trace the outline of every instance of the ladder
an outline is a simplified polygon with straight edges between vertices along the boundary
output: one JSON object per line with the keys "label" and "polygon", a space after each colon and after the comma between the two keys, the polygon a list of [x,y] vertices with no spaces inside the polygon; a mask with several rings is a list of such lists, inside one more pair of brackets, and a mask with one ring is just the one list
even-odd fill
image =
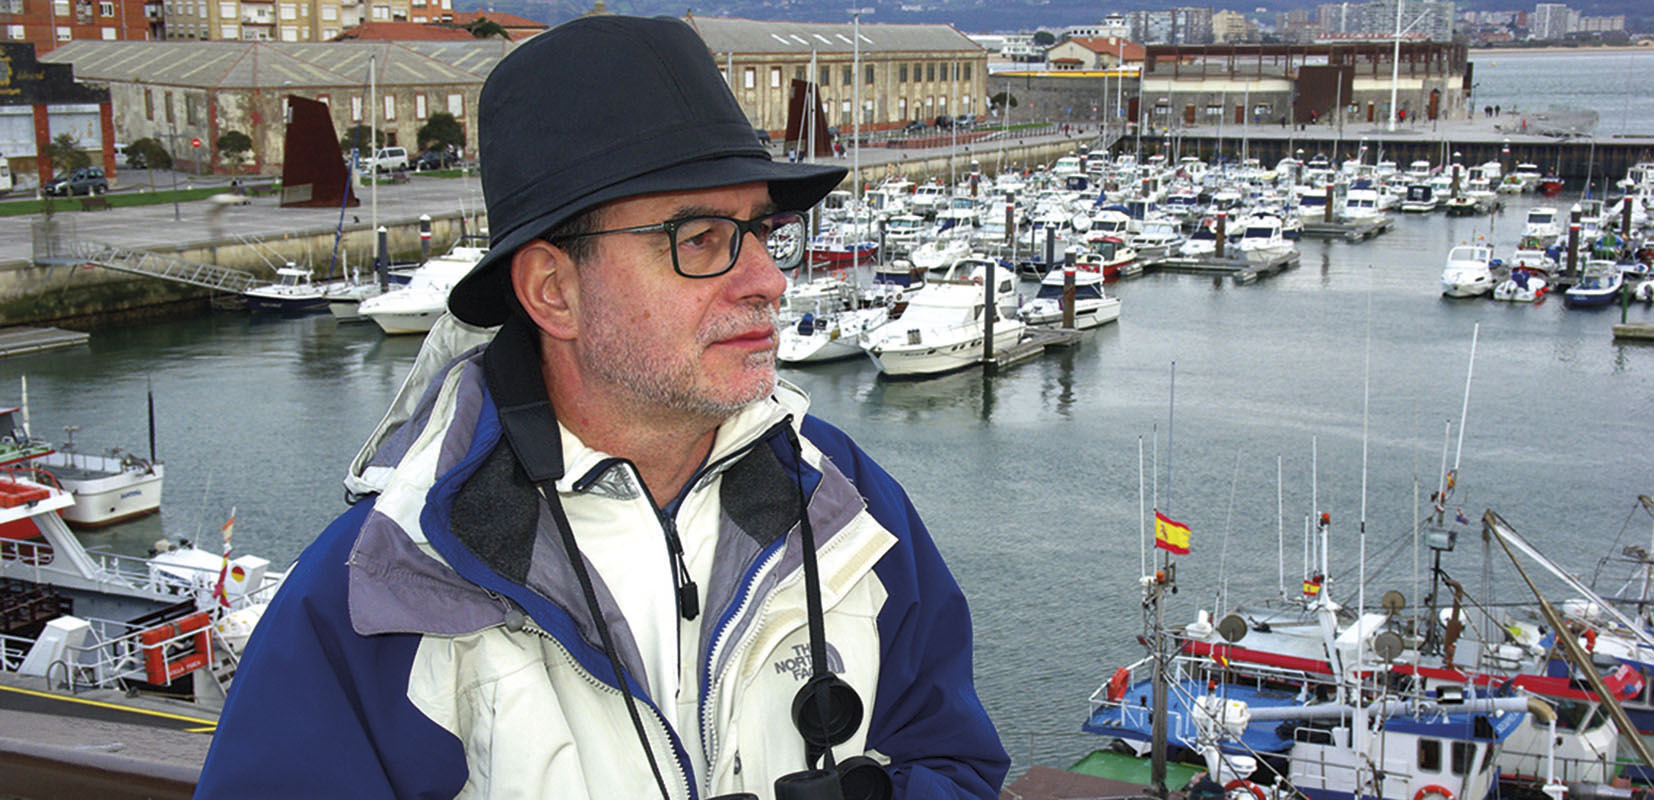
{"label": "ladder", "polygon": [[79,240],[69,244],[68,250],[78,262],[92,264],[119,271],[158,278],[208,289],[239,294],[260,283],[252,274],[238,270],[198,262],[158,253],[83,240]]}

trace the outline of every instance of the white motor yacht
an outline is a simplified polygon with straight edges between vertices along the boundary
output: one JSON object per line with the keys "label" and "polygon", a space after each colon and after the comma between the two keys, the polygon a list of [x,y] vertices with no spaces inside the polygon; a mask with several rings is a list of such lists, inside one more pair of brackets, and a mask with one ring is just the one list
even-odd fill
{"label": "white motor yacht", "polygon": [[1526,218],[1523,237],[1538,237],[1548,241],[1554,240],[1562,234],[1562,227],[1558,209],[1546,206],[1537,206],[1530,209]]}
{"label": "white motor yacht", "polygon": [[387,334],[422,334],[428,332],[432,324],[446,312],[449,292],[487,253],[487,248],[470,245],[462,238],[448,253],[432,259],[415,271],[407,286],[401,289],[384,293],[360,302],[359,313],[375,322]]}
{"label": "white motor yacht", "polygon": [[987,319],[993,318],[993,345],[996,349],[1010,346],[1020,339],[1025,325],[1020,319],[1002,312],[1003,307],[1015,305],[1015,275],[1010,270],[994,268],[995,303],[986,304],[984,284],[989,262],[981,259],[965,259],[955,264],[946,277],[928,282],[908,297],[906,303],[892,307],[889,320],[864,335],[863,346],[882,373],[895,377],[934,375],[971,367],[982,362]]}
{"label": "white motor yacht", "polygon": [[[1077,268],[1074,272],[1074,328],[1083,330],[1096,327],[1118,319],[1121,305],[1119,298],[1107,295],[1104,289],[1104,278],[1102,273]],[[1042,279],[1038,295],[1019,309],[1020,318],[1028,325],[1060,325],[1063,320],[1062,302],[1066,284],[1065,269],[1053,269]]]}
{"label": "white motor yacht", "polygon": [[1477,297],[1488,293],[1493,289],[1494,283],[1490,264],[1492,256],[1491,248],[1480,245],[1460,245],[1450,251],[1441,280],[1442,292],[1444,296],[1459,298]]}
{"label": "white motor yacht", "polygon": [[1239,250],[1247,260],[1257,262],[1268,262],[1287,256],[1296,251],[1296,245],[1284,236],[1282,221],[1273,215],[1261,215],[1248,218],[1241,223],[1242,233],[1238,246]]}
{"label": "white motor yacht", "polygon": [[1435,211],[1439,204],[1439,199],[1432,183],[1410,183],[1406,188],[1406,194],[1399,207],[1403,212],[1416,213],[1426,213]]}
{"label": "white motor yacht", "polygon": [[856,356],[862,353],[861,337],[864,332],[881,324],[888,318],[890,307],[871,307],[829,313],[819,317],[808,312],[795,323],[786,326],[780,331],[777,352],[777,361],[788,364],[825,362]]}

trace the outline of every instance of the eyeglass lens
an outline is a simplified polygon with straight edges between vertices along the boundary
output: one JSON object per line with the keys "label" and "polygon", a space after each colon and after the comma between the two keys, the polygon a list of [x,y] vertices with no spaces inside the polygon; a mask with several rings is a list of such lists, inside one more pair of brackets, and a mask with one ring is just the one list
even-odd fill
{"label": "eyeglass lens", "polygon": [[710,276],[720,274],[731,268],[738,258],[744,237],[742,227],[747,228],[765,245],[778,267],[786,269],[797,265],[803,254],[803,222],[799,214],[787,212],[744,223],[721,217],[703,217],[687,219],[677,224],[675,232],[676,249],[674,253],[678,270],[687,276]]}

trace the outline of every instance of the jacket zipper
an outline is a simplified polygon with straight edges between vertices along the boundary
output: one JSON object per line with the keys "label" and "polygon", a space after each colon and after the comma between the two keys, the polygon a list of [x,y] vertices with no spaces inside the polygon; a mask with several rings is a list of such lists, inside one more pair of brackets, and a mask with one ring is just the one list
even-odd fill
{"label": "jacket zipper", "polygon": [[715,768],[715,757],[717,745],[716,729],[711,720],[714,701],[721,686],[724,675],[712,676],[712,666],[717,663],[720,650],[727,642],[726,635],[734,621],[744,616],[753,599],[752,588],[770,569],[785,551],[785,538],[756,567],[742,584],[740,597],[734,613],[727,618],[716,632],[703,669],[703,684],[708,687],[701,699],[700,715],[703,753],[706,759],[709,780]]}
{"label": "jacket zipper", "polygon": [[[521,625],[521,630],[553,643],[557,652],[573,670],[577,674],[594,688],[604,693],[620,696],[624,690],[609,685],[589,673],[573,657],[556,637],[531,622],[526,621]],[[672,744],[671,751],[672,762],[677,769],[676,773],[680,784],[685,789],[685,796],[693,800],[699,796],[697,790],[689,779],[687,768],[678,754],[681,745],[663,715],[652,703],[644,702],[642,705],[650,710],[652,717],[666,734],[668,742]]]}

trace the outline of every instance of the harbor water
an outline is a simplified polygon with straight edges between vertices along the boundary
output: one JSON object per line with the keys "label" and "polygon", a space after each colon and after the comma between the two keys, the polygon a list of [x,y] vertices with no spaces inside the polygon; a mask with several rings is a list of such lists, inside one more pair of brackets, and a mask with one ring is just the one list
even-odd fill
{"label": "harbor water", "polygon": [[[1443,299],[1437,281],[1450,246],[1486,236],[1507,256],[1532,196],[1493,218],[1403,217],[1389,233],[1367,243],[1305,240],[1300,267],[1250,286],[1194,275],[1152,274],[1110,286],[1124,300],[1121,321],[1085,335],[1079,345],[988,375],[974,370],[921,381],[887,381],[865,358],[781,372],[812,395],[815,413],[844,428],[904,483],[972,603],[979,690],[1021,772],[1030,762],[1065,765],[1095,744],[1079,732],[1088,694],[1118,666],[1140,657],[1142,513],[1150,503],[1193,528],[1193,553],[1181,558],[1169,621],[1296,585],[1302,574],[1303,532],[1314,494],[1332,520],[1333,596],[1354,604],[1360,521],[1365,508],[1370,604],[1387,588],[1416,601],[1410,531],[1446,460],[1461,471],[1448,515],[1496,510],[1565,566],[1586,578],[1612,546],[1648,543],[1650,519],[1632,509],[1637,494],[1654,491],[1654,348],[1611,341],[1620,310],[1566,310],[1558,297],[1533,305]],[[81,448],[146,450],[145,388],[153,386],[158,455],[168,463],[163,514],[84,537],[91,545],[140,554],[158,537],[194,539],[216,549],[218,528],[235,508],[235,549],[287,565],[345,504],[341,480],[347,464],[396,391],[421,342],[327,317],[263,318],[219,312],[198,318],[95,330],[88,346],[0,361],[4,401],[14,401],[25,375],[34,432],[60,442],[68,425]],[[1471,534],[1445,562],[1454,575],[1480,592],[1482,544]],[[1477,341],[1461,455],[1458,428],[1474,334]],[[1516,600],[1502,559],[1497,599]],[[1634,304],[1631,321],[1654,321],[1654,310]],[[1277,463],[1284,521],[1277,518]]]}
{"label": "harbor water", "polygon": [[1470,58],[1475,63],[1471,104],[1475,109],[1497,104],[1504,113],[1521,115],[1553,109],[1597,111],[1600,122],[1588,133],[1602,140],[1621,135],[1647,136],[1654,127],[1654,97],[1644,90],[1654,79],[1654,50],[1643,48],[1610,49],[1472,51]]}

